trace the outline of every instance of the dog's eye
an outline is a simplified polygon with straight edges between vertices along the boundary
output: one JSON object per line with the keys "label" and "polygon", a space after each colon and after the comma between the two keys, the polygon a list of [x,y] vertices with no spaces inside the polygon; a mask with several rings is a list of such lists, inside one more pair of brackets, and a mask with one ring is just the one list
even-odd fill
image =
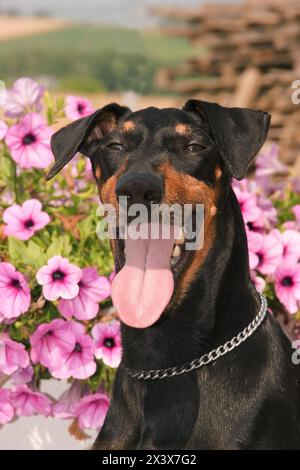
{"label": "dog's eye", "polygon": [[111,150],[115,151],[119,151],[123,150],[124,147],[123,146],[120,142],[112,142],[108,144],[107,143],[107,148],[108,146]]}
{"label": "dog's eye", "polygon": [[203,145],[196,143],[189,143],[191,144],[187,145],[187,149],[189,152],[194,153],[199,152],[205,148]]}

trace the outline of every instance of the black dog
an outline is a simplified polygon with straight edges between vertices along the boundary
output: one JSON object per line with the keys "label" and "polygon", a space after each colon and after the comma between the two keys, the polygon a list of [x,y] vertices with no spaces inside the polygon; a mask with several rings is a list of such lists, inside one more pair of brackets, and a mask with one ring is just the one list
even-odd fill
{"label": "black dog", "polygon": [[[179,374],[180,367],[230,340],[251,323],[260,309],[259,297],[250,278],[246,235],[239,206],[231,186],[231,177],[242,179],[255,155],[265,141],[270,119],[267,113],[245,109],[230,108],[190,99],[182,110],[150,108],[132,113],[128,108],[111,104],[65,127],[53,136],[52,147],[56,162],[47,178],[53,177],[79,151],[90,157],[101,200],[117,205],[119,195],[127,195],[131,202],[143,202],[148,205],[154,202],[205,204],[204,247],[188,254],[181,245],[181,253],[175,264],[169,260],[157,282],[148,268],[148,261],[141,260],[144,279],[128,275],[127,256],[134,256],[132,246],[127,254],[125,267],[124,244],[120,241],[112,242],[117,271],[121,271],[115,294],[122,323],[123,358],[117,372],[111,405],[102,429],[94,445],[94,449],[300,449],[300,391],[298,371],[291,361],[291,344],[269,313],[257,330],[244,342],[227,354],[200,368]],[[131,376],[137,371],[166,369],[176,366],[176,375],[147,380]],[[137,279],[143,283],[139,294],[130,288]],[[165,263],[166,254],[161,251],[162,260],[154,261],[154,267]],[[165,271],[173,273],[175,288],[170,290],[172,282]],[[172,256],[168,246],[167,257]]]}

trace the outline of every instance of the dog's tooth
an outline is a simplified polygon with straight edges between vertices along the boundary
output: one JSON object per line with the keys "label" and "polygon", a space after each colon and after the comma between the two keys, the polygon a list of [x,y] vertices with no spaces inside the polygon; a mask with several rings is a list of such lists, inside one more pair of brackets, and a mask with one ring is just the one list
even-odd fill
{"label": "dog's tooth", "polygon": [[181,250],[179,245],[176,245],[174,249],[173,248],[172,257],[179,257],[181,254]]}
{"label": "dog's tooth", "polygon": [[184,231],[182,227],[180,227],[179,230],[177,238],[175,241],[175,244],[178,245],[183,245],[185,242],[185,235]]}

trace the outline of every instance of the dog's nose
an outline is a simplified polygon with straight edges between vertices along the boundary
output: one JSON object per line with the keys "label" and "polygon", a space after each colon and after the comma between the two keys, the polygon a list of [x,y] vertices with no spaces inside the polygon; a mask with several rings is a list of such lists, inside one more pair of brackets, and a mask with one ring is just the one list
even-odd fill
{"label": "dog's nose", "polygon": [[161,201],[164,189],[162,177],[151,173],[130,172],[122,175],[116,186],[116,194],[118,197],[123,196],[127,196],[130,204],[140,203],[141,204],[158,203]]}

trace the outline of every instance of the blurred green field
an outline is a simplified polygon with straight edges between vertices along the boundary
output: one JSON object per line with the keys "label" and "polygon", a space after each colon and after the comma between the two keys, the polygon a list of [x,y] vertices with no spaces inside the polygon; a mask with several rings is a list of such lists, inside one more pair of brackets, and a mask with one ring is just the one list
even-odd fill
{"label": "blurred green field", "polygon": [[64,29],[23,38],[0,42],[0,76],[2,80],[11,81],[20,76],[30,76],[35,77],[43,75],[56,78],[58,89],[89,92],[133,90],[144,94],[156,92],[153,79],[157,69],[162,66],[176,66],[185,58],[196,51],[184,38],[167,37],[157,32],[142,32],[132,29],[85,24],[69,25]]}

